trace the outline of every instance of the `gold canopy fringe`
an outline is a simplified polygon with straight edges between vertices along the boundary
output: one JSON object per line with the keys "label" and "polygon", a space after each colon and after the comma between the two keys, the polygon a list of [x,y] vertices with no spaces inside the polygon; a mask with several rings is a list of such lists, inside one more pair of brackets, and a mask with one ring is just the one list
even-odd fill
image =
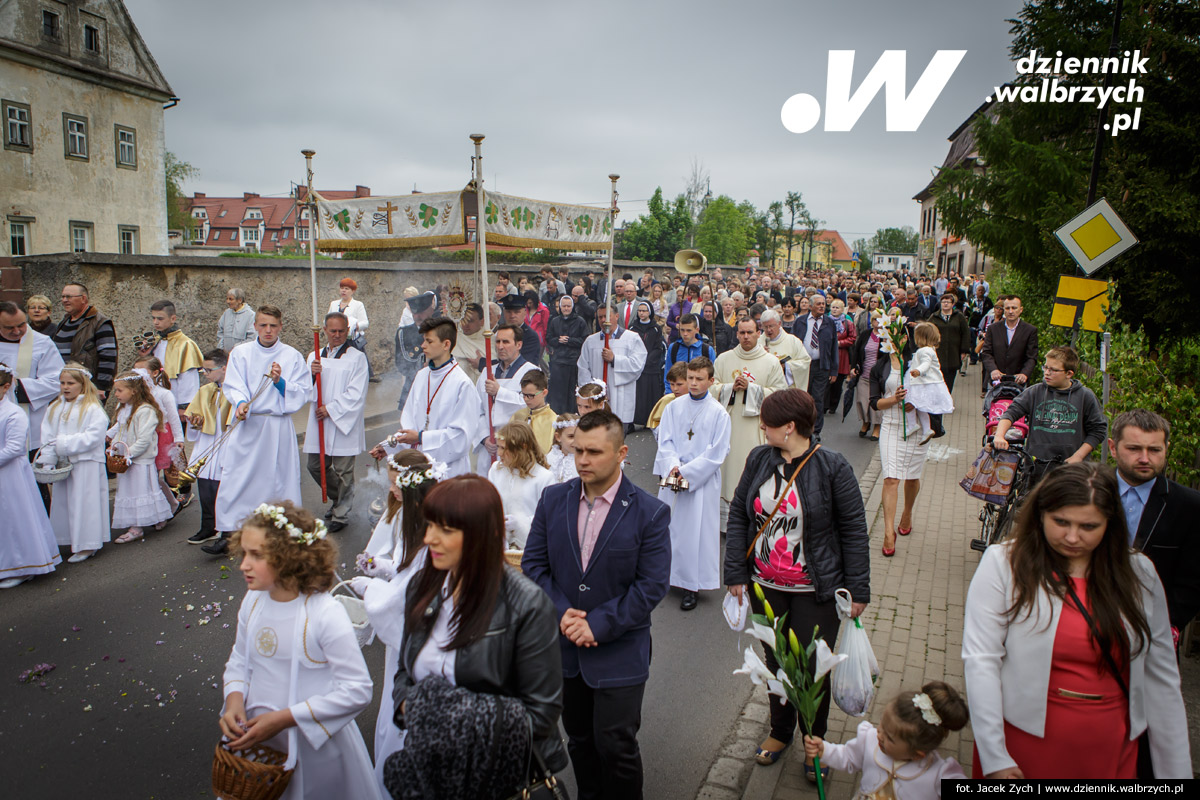
{"label": "gold canopy fringe", "polygon": [[405,249],[424,248],[448,245],[463,244],[467,242],[466,234],[456,233],[455,234],[419,237],[359,239],[348,240],[338,239],[318,239],[317,250],[324,251],[337,251],[391,249]]}

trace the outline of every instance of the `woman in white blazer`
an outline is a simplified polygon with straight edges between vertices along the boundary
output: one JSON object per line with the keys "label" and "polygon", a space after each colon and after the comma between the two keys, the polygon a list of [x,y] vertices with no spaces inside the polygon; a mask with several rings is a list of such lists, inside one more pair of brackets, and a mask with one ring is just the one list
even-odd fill
{"label": "woman in white blazer", "polygon": [[[1164,592],[1151,561],[1130,549],[1117,483],[1111,469],[1087,462],[1063,466],[1049,474],[1026,500],[1013,539],[986,551],[970,584],[966,603],[962,655],[975,744],[975,778],[1135,778],[1139,737],[1146,732],[1155,778],[1192,777],[1187,725]],[[1122,674],[1116,678],[1096,641],[1096,631],[1112,642],[1110,651]],[[1082,614],[1073,598],[1080,598],[1089,614]]]}
{"label": "woman in white blazer", "polygon": [[[365,333],[369,326],[369,322],[364,304],[358,300],[354,299],[354,295],[357,290],[357,283],[352,278],[346,277],[339,282],[339,298],[331,302],[328,313],[338,312],[344,314],[347,318],[349,327],[348,338],[352,345],[365,354]],[[368,358],[368,365],[370,376],[374,376]]]}

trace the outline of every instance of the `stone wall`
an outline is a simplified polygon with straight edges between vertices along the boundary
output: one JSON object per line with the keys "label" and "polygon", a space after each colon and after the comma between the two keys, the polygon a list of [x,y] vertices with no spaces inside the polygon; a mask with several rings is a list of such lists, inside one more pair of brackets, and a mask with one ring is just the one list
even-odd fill
{"label": "stone wall", "polygon": [[[135,354],[130,341],[137,332],[150,330],[149,305],[164,298],[176,303],[181,329],[203,349],[216,347],[216,324],[225,307],[226,292],[233,287],[244,289],[249,305],[278,305],[284,312],[284,341],[307,354],[312,348],[312,307],[308,259],[272,259],[142,256],[90,253],[62,253],[13,259],[22,272],[24,298],[38,293],[57,299],[65,283],[76,282],[87,285],[92,303],[115,322],[120,348],[120,370],[129,367]],[[317,288],[320,318],[338,295],[337,284],[344,277],[352,277],[359,287],[355,297],[364,303],[370,322],[367,353],[377,373],[393,367],[394,338],[404,306],[403,289],[411,285],[422,291],[458,280],[468,288],[471,301],[478,302],[478,276],[468,264],[317,260]],[[488,270],[508,270],[515,282],[520,275],[537,278],[539,265],[510,266],[497,263]],[[582,277],[592,265],[582,264],[572,277]]]}

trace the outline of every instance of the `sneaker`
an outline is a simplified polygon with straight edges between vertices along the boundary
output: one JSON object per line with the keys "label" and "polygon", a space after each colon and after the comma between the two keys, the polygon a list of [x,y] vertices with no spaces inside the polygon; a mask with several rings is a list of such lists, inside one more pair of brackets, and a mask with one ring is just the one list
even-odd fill
{"label": "sneaker", "polygon": [[219,534],[214,531],[199,531],[186,539],[187,544],[199,545],[212,540],[218,538]]}
{"label": "sneaker", "polygon": [[229,550],[228,540],[223,536],[214,541],[201,547],[202,551],[211,555],[218,556],[227,554]]}

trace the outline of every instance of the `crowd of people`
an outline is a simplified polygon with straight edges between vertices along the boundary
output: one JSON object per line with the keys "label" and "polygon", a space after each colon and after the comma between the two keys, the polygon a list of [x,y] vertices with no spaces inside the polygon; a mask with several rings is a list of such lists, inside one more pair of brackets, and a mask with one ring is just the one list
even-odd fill
{"label": "crowd of people", "polygon": [[[1177,659],[1178,632],[1200,611],[1200,545],[1186,526],[1200,509],[1200,495],[1164,477],[1170,422],[1147,411],[1126,412],[1109,428],[1095,395],[1076,379],[1080,358],[1069,346],[1048,350],[1037,383],[1038,330],[1023,320],[1020,297],[995,297],[983,276],[912,280],[907,273],[800,272],[619,277],[607,297],[603,275],[546,268],[539,282],[500,271],[491,306],[468,304],[458,321],[448,318],[445,292],[408,290],[395,341],[395,365],[403,377],[399,430],[368,449],[363,416],[373,371],[364,352],[368,319],[353,278],[343,279],[325,317],[321,351],[304,354],[281,341],[285,313],[231,288],[210,350],[184,335],[172,300],[154,302],[131,369],[118,372],[117,332],[79,283],[63,287],[60,323],[45,296],[0,305],[0,509],[7,531],[0,545],[0,587],[12,588],[61,566],[60,546],[83,563],[112,541],[127,545],[163,528],[198,495],[202,527],[186,541],[237,559],[248,584],[226,673],[220,731],[233,752],[266,745],[293,755],[296,768],[285,797],[507,797],[572,765],[581,798],[640,798],[643,778],[638,732],[651,652],[651,614],[674,587],[685,612],[699,607],[702,593],[726,586],[733,603],[782,615],[803,642],[815,624],[832,644],[841,624],[833,594],[846,588],[857,618],[872,601],[867,512],[850,462],[820,441],[826,417],[856,409],[860,436],[880,443],[884,557],[912,532],[926,456],[950,415],[975,416],[952,403],[955,378],[980,362],[984,388],[1008,378],[1025,387],[998,424],[992,447],[1005,450],[1013,422],[1025,420],[1025,447],[1041,467],[1010,540],[987,550],[971,583],[963,624],[964,688],[933,682],[889,701],[877,726],[863,722],[849,743],[826,742],[829,692],[807,727],[791,705],[771,695],[770,731],[753,758],[775,764],[801,727],[809,779],[831,768],[860,771],[864,793],[926,798],[962,769],[935,751],[950,731],[974,725],[976,777],[1192,777]],[[375,692],[344,606],[330,599],[338,533],[354,519],[356,462],[367,453],[386,471],[390,491],[350,585],[387,654],[382,696]],[[631,430],[652,429],[657,497],[624,475]],[[330,499],[322,517],[304,508],[293,415],[307,409],[306,468]],[[381,704],[371,751],[351,722],[374,701]],[[1117,469],[1090,458],[1107,434]],[[769,646],[764,661],[772,674],[781,666]],[[493,363],[482,357],[488,321]]]}

